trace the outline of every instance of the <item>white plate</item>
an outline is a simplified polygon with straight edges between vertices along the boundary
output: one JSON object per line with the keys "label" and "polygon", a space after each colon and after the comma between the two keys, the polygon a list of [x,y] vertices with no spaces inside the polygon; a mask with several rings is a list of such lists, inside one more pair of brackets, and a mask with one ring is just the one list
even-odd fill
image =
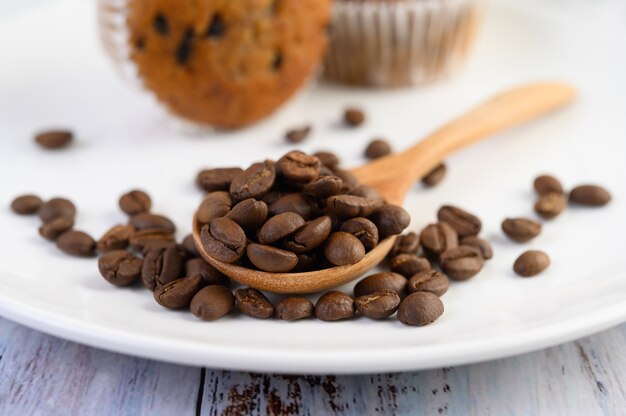
{"label": "white plate", "polygon": [[[467,363],[516,354],[563,342],[618,324],[626,319],[626,268],[625,249],[626,89],[626,35],[601,8],[589,7],[584,31],[574,16],[530,13],[499,6],[491,11],[470,67],[459,78],[416,91],[365,91],[323,86],[300,96],[276,116],[251,129],[210,137],[188,137],[177,131],[148,96],[133,91],[116,78],[96,41],[92,1],[58,1],[0,23],[0,141],[0,190],[0,314],[43,331],[83,343],[124,353],[187,364],[276,372],[341,373],[410,370]],[[246,164],[265,157],[276,157],[289,149],[280,138],[287,127],[312,121],[315,130],[304,150],[333,149],[344,155],[347,165],[362,163],[361,151],[373,135],[385,135],[399,150],[476,102],[507,86],[535,79],[565,79],[579,87],[581,100],[569,109],[465,151],[449,160],[450,173],[441,186],[430,191],[417,186],[405,203],[414,218],[410,228],[416,231],[432,220],[439,204],[455,202],[484,218],[484,235],[494,243],[495,257],[478,277],[464,283],[454,283],[444,298],[446,312],[435,324],[421,328],[406,327],[396,321],[376,322],[362,318],[339,323],[262,321],[236,315],[211,323],[197,321],[190,313],[162,310],[145,290],[118,289],[107,284],[98,274],[95,261],[67,257],[37,235],[38,220],[13,216],[7,208],[12,197],[23,192],[68,196],[79,206],[77,227],[98,236],[110,225],[126,221],[115,205],[119,194],[133,187],[146,188],[155,200],[155,211],[172,216],[180,227],[180,238],[190,231],[191,215],[201,196],[192,183],[201,166]],[[532,215],[532,178],[543,171],[554,172],[568,187],[581,182],[601,182],[613,191],[614,201],[604,209],[570,209],[558,219],[545,225],[542,235],[528,245],[512,244],[503,238],[498,226],[505,216]],[[55,125],[70,126],[78,132],[78,143],[66,151],[48,152],[35,148],[30,137],[36,129]],[[550,254],[554,265],[540,277],[526,280],[515,276],[510,269],[517,255],[529,248],[543,249]],[[336,125],[341,109],[352,102],[365,107],[369,120],[364,128],[347,131]]]}

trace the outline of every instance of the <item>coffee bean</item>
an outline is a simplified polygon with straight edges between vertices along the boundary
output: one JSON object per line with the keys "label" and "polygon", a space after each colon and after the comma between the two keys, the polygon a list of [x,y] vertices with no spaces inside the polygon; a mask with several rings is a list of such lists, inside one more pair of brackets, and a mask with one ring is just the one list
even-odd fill
{"label": "coffee bean", "polygon": [[41,206],[37,212],[41,220],[45,223],[50,221],[55,218],[62,217],[68,217],[73,219],[76,214],[76,209],[74,204],[70,201],[64,198],[53,198],[46,202]]}
{"label": "coffee bean", "polygon": [[192,299],[190,305],[190,310],[192,314],[204,320],[212,321],[221,318],[229,313],[233,309],[235,302],[234,297],[230,289],[220,285],[210,285],[200,290]]}
{"label": "coffee bean", "polygon": [[341,224],[340,231],[350,233],[360,240],[366,251],[370,251],[377,245],[379,238],[378,230],[375,224],[366,218],[360,217],[353,218],[346,221]]}
{"label": "coffee bean", "polygon": [[154,290],[157,287],[165,285],[181,277],[183,273],[182,274],[183,259],[177,247],[170,247],[163,249],[151,250],[146,253],[141,273],[142,281],[145,287],[150,290]]}
{"label": "coffee bean", "polygon": [[114,285],[119,286],[127,286],[136,282],[140,278],[143,260],[135,256],[131,253],[125,250],[115,250],[106,253],[98,259],[98,267],[101,274],[105,280]]}
{"label": "coffee bean", "polygon": [[314,153],[314,156],[318,158],[323,165],[328,167],[332,169],[340,164],[340,161],[337,155],[331,152],[325,151],[322,151]]}
{"label": "coffee bean", "polygon": [[65,253],[73,256],[84,257],[90,257],[95,255],[95,251],[96,243],[92,237],[81,231],[67,231],[59,236],[56,241],[56,244],[59,249]]}
{"label": "coffee bean", "polygon": [[265,221],[268,215],[268,207],[266,203],[261,201],[258,201],[252,198],[250,198],[237,203],[224,217],[231,219],[239,225],[245,230],[254,231],[258,229]]}
{"label": "coffee bean", "polygon": [[131,236],[135,233],[135,228],[131,225],[116,225],[107,231],[99,240],[96,247],[99,252],[104,253],[115,250],[126,249],[129,244]]}
{"label": "coffee bean", "polygon": [[159,249],[176,246],[176,242],[173,234],[162,230],[149,229],[138,231],[132,234],[129,240],[130,246],[134,250],[142,253],[154,249]]}
{"label": "coffee bean", "polygon": [[324,250],[324,254],[327,260],[334,265],[339,266],[358,263],[365,256],[365,249],[360,240],[351,234],[344,232],[335,232],[328,237]]}
{"label": "coffee bean", "polygon": [[37,212],[43,204],[43,202],[39,196],[27,194],[29,195],[22,195],[15,198],[11,203],[11,208],[14,213],[21,215],[29,215],[37,213]]}
{"label": "coffee bean", "polygon": [[410,222],[410,216],[406,210],[399,206],[390,204],[386,204],[375,211],[370,218],[378,228],[380,237],[382,239],[392,235],[396,235],[401,234],[403,230],[407,228]]}
{"label": "coffee bean", "polygon": [[523,277],[532,277],[539,274],[548,268],[551,262],[549,257],[545,252],[532,250],[525,252],[516,259],[513,268],[516,274]]}
{"label": "coffee bean", "polygon": [[349,191],[349,195],[358,196],[364,198],[372,203],[377,207],[379,207],[385,204],[384,198],[373,188],[369,186],[365,185],[358,185]]}
{"label": "coffee bean", "polygon": [[313,196],[319,198],[326,198],[340,193],[342,188],[343,182],[339,177],[331,175],[327,176],[321,176],[305,185],[302,190],[305,194]]}
{"label": "coffee bean", "polygon": [[245,252],[247,241],[246,236],[242,228],[233,221],[224,217],[211,220],[209,224],[205,224],[201,230],[201,242],[206,252],[215,259],[227,263],[232,263],[240,259]]}
{"label": "coffee bean", "polygon": [[388,255],[388,258],[392,258],[400,254],[417,254],[420,244],[420,240],[418,235],[414,232],[410,232],[403,235],[399,235],[396,239]]}
{"label": "coffee bean", "polygon": [[197,211],[197,218],[201,223],[205,224],[216,218],[223,217],[228,214],[231,209],[233,203],[230,194],[224,191],[216,191],[208,194],[201,203]]}
{"label": "coffee bean", "polygon": [[194,239],[192,234],[188,234],[183,240],[181,244],[185,254],[188,258],[195,258],[200,257],[200,254],[195,244]]}
{"label": "coffee bean", "polygon": [[423,184],[428,187],[433,187],[439,184],[443,179],[447,173],[447,169],[445,163],[441,163],[434,168],[421,179]]}
{"label": "coffee bean", "polygon": [[539,195],[544,195],[549,193],[553,193],[564,194],[563,187],[558,179],[550,175],[541,175],[535,179],[533,184],[534,188]]}
{"label": "coffee bean", "polygon": [[382,272],[370,275],[359,281],[354,288],[354,295],[358,297],[370,294],[382,290],[390,290],[396,292],[399,296],[403,296],[406,288],[407,279],[398,273],[388,272]]}
{"label": "coffee bean", "polygon": [[229,286],[230,280],[218,270],[201,258],[189,259],[185,264],[185,273],[187,277],[198,275],[202,278],[207,285],[218,285]]}
{"label": "coffee bean", "polygon": [[446,275],[436,270],[424,270],[413,275],[409,280],[407,286],[409,292],[411,293],[420,291],[433,293],[439,297],[446,293],[449,287],[449,280]]}
{"label": "coffee bean", "polygon": [[572,189],[569,196],[569,201],[580,205],[597,207],[606,205],[612,198],[608,190],[600,186],[594,185],[579,185]]}
{"label": "coffee bean", "polygon": [[131,216],[148,212],[150,211],[152,204],[150,196],[146,192],[139,190],[131,190],[120,197],[119,202],[119,206],[122,211],[128,215]]}
{"label": "coffee bean", "polygon": [[272,203],[269,207],[269,212],[270,216],[276,216],[276,215],[288,212],[294,213],[300,215],[304,220],[312,219],[315,215],[315,209],[313,201],[303,193],[290,193],[281,197]]}
{"label": "coffee bean", "polygon": [[287,195],[289,193],[287,192],[272,190],[261,197],[261,201],[265,203],[265,204],[269,206],[270,205],[283,196]]}
{"label": "coffee bean", "polygon": [[322,245],[329,235],[330,235],[332,224],[331,220],[329,216],[323,216],[308,222],[287,240],[284,244],[284,248],[294,253],[301,253],[310,251]]}
{"label": "coffee bean", "polygon": [[473,236],[468,236],[470,237],[465,237],[461,240],[459,244],[473,247],[478,250],[484,259],[487,260],[491,259],[493,256],[491,245],[485,240],[481,238]]}
{"label": "coffee bean", "polygon": [[560,193],[547,193],[539,196],[539,198],[535,204],[534,207],[535,212],[540,216],[545,219],[552,219],[559,215],[567,206],[567,201],[564,195]]}
{"label": "coffee bean", "polygon": [[474,215],[457,207],[447,205],[443,205],[439,210],[437,214],[438,219],[447,223],[455,229],[459,237],[472,236],[477,236],[483,226],[480,219]]}
{"label": "coffee bean", "polygon": [[290,272],[299,273],[326,268],[329,267],[324,264],[327,262],[323,256],[323,254],[319,254],[318,250],[306,253],[301,253],[297,254],[298,262],[296,266]]}
{"label": "coffee bean", "polygon": [[382,208],[382,202],[367,199],[363,197],[359,196],[342,194],[329,197],[326,202],[328,212],[341,218],[367,217],[374,213],[377,210]]}
{"label": "coffee bean", "polygon": [[242,168],[234,167],[228,168],[220,168],[206,169],[201,171],[197,174],[196,181],[197,186],[202,190],[206,192],[225,191],[229,191],[231,183],[235,177],[243,172]]}
{"label": "coffee bean", "polygon": [[249,243],[246,248],[246,253],[248,258],[258,269],[269,272],[281,273],[290,271],[297,265],[298,261],[297,255],[290,251],[284,250],[272,246],[253,243]]}
{"label": "coffee bean", "polygon": [[46,239],[51,241],[55,241],[60,235],[72,229],[74,225],[74,220],[70,217],[57,217],[43,224],[39,229],[39,234]]}
{"label": "coffee bean", "polygon": [[357,310],[363,315],[371,319],[383,319],[388,317],[395,313],[400,303],[400,297],[396,292],[389,290],[382,290],[370,294],[357,297],[354,301]]}
{"label": "coffee bean", "polygon": [[153,294],[154,298],[159,305],[171,309],[177,309],[187,307],[189,306],[194,296],[201,290],[205,283],[199,275],[191,276],[177,279],[163,286],[157,287]]}
{"label": "coffee bean", "polygon": [[420,257],[414,254],[399,254],[391,259],[390,266],[392,272],[400,274],[406,278],[409,278],[417,273],[431,269],[431,264],[426,258]]}
{"label": "coffee bean", "polygon": [[318,319],[325,321],[334,321],[352,318],[355,313],[355,307],[353,298],[346,294],[338,291],[329,291],[321,296],[318,300],[315,306],[315,314]]}
{"label": "coffee bean", "polygon": [[67,146],[71,142],[73,138],[73,134],[71,131],[63,130],[53,130],[40,133],[35,136],[35,140],[38,145],[46,149],[60,149]]}
{"label": "coffee bean", "polygon": [[266,161],[262,163],[255,163],[241,173],[234,177],[230,186],[230,193],[234,201],[237,202],[250,198],[259,198],[271,190],[274,184],[276,177],[276,169],[273,162]]}
{"label": "coffee bean", "polygon": [[290,180],[298,182],[309,182],[319,177],[321,162],[317,157],[305,154],[298,151],[294,151],[288,153],[277,161],[278,168],[283,176]]}
{"label": "coffee bean", "polygon": [[300,128],[294,129],[288,131],[285,136],[286,140],[292,143],[299,143],[305,140],[311,131],[312,130],[311,126],[305,126]]}
{"label": "coffee bean", "polygon": [[347,108],[344,113],[344,121],[348,126],[355,127],[361,125],[365,120],[365,116],[364,112],[357,108]]}
{"label": "coffee bean", "polygon": [[345,170],[336,167],[332,168],[334,175],[342,179],[342,192],[347,192],[356,187],[359,182],[355,175],[349,171]]}
{"label": "coffee bean", "polygon": [[164,216],[155,214],[147,213],[140,213],[142,214],[137,214],[131,217],[129,223],[132,226],[137,230],[144,230],[148,229],[155,230],[160,230],[171,233],[175,232],[176,228],[174,224],[171,220]]}
{"label": "coffee bean", "polygon": [[501,226],[504,233],[511,239],[518,242],[527,242],[540,234],[541,230],[541,224],[526,218],[508,218],[503,221]]}
{"label": "coffee bean", "polygon": [[288,212],[279,214],[269,219],[260,229],[258,235],[258,239],[261,244],[271,244],[287,237],[299,230],[305,224],[305,220],[298,214],[291,212]]}
{"label": "coffee bean", "polygon": [[235,291],[236,305],[242,313],[255,318],[264,319],[271,317],[274,313],[274,307],[270,301],[258,290],[251,288],[242,288]]}
{"label": "coffee bean", "polygon": [[389,155],[392,151],[390,144],[386,140],[382,139],[373,139],[367,146],[364,153],[365,157],[369,159],[375,159]]}
{"label": "coffee bean", "polygon": [[278,319],[289,321],[292,321],[311,317],[314,313],[314,305],[309,299],[302,297],[289,297],[283,299],[276,304],[275,310],[275,314]]}
{"label": "coffee bean", "polygon": [[481,254],[476,248],[469,246],[460,246],[455,248],[449,249],[442,253],[439,259],[440,266],[447,276],[455,280],[466,280],[478,274],[484,265],[484,260]]}
{"label": "coffee bean", "polygon": [[398,308],[398,320],[404,324],[414,326],[423,326],[431,323],[438,319],[444,312],[444,307],[439,297],[429,292],[414,292],[403,299]]}
{"label": "coffee bean", "polygon": [[436,256],[447,250],[458,246],[458,236],[456,231],[448,223],[440,221],[439,223],[429,225],[423,229],[420,235],[420,240],[425,252],[431,255]]}

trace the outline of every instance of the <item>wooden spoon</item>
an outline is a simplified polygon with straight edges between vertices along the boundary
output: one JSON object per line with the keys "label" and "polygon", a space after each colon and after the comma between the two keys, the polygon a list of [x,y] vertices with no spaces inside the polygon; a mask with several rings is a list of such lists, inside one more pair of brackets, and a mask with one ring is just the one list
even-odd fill
{"label": "wooden spoon", "polygon": [[[575,96],[575,91],[571,86],[559,83],[536,83],[515,88],[494,97],[439,129],[420,142],[401,153],[393,154],[352,170],[361,183],[373,186],[389,203],[401,204],[410,187],[453,152],[497,132],[535,118],[557,109],[572,101]],[[240,283],[261,290],[278,293],[311,293],[328,289],[348,282],[360,276],[381,262],[392,247],[396,237],[389,237],[382,241],[359,262],[355,264],[302,273],[272,273],[249,269],[233,264],[223,263],[212,258],[203,248],[200,237],[201,224],[197,219],[197,211],[193,221],[193,235],[195,243],[203,258],[227,276]]]}

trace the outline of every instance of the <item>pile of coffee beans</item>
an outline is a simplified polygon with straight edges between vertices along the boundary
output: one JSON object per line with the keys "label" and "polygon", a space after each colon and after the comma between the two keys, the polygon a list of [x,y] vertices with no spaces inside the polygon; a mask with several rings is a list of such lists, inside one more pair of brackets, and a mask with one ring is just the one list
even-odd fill
{"label": "pile of coffee beans", "polygon": [[372,188],[358,183],[355,177],[337,166],[337,157],[330,154],[315,156],[292,150],[276,162],[268,160],[253,164],[244,171],[234,168],[205,169],[197,175],[197,184],[208,193],[197,210],[197,219],[202,224],[201,239],[204,250],[212,257],[225,263],[238,263],[248,267],[270,272],[308,271],[357,263],[382,240],[390,236],[399,234],[409,225],[410,215],[401,207],[389,204]]}

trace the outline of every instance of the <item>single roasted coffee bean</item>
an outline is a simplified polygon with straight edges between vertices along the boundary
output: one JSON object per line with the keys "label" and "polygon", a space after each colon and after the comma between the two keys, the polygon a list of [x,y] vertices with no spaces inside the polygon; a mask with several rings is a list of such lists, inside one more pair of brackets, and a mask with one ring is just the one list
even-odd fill
{"label": "single roasted coffee bean", "polygon": [[365,185],[358,185],[349,191],[349,195],[359,196],[373,203],[378,207],[383,205],[385,202],[384,198],[373,188],[369,186]]}
{"label": "single roasted coffee bean", "polygon": [[35,142],[40,146],[47,149],[59,149],[67,146],[72,141],[73,137],[73,132],[66,130],[52,130],[48,131],[42,132],[35,136]]}
{"label": "single roasted coffee bean", "polygon": [[214,218],[209,224],[205,224],[201,230],[201,242],[206,252],[212,257],[217,260],[228,263],[232,263],[240,259],[245,252],[247,241],[246,235],[241,227],[233,221],[227,218]]}
{"label": "single roasted coffee bean", "polygon": [[612,198],[608,190],[600,186],[594,185],[580,185],[573,188],[570,192],[569,197],[569,201],[576,204],[587,206],[605,206]]}
{"label": "single roasted coffee bean", "polygon": [[350,233],[360,240],[366,251],[370,251],[378,244],[379,236],[377,226],[371,221],[362,217],[358,217],[347,220],[340,225],[340,231]]}
{"label": "single roasted coffee bean", "polygon": [[367,146],[364,153],[365,157],[371,160],[375,159],[389,155],[392,151],[390,144],[386,140],[382,139],[373,139]]}
{"label": "single roasted coffee bean", "polygon": [[70,217],[59,217],[51,220],[45,223],[39,227],[39,234],[46,239],[51,241],[55,241],[60,235],[72,229],[74,225],[74,220]]}
{"label": "single roasted coffee bean", "polygon": [[458,235],[455,229],[451,227],[448,223],[441,221],[437,223],[429,225],[423,229],[420,235],[420,240],[425,252],[433,256],[437,256],[447,250],[458,246]]}
{"label": "single roasted coffee bean", "polygon": [[541,224],[529,219],[523,218],[508,218],[503,221],[501,226],[504,233],[511,239],[518,242],[526,242],[534,238],[540,234],[541,230]]}
{"label": "single roasted coffee bean", "polygon": [[235,299],[231,291],[226,287],[219,285],[210,285],[200,290],[192,299],[190,305],[190,310],[192,314],[201,319],[210,321],[219,319],[228,314],[233,308],[235,304]]}
{"label": "single roasted coffee bean", "polygon": [[106,253],[98,259],[98,267],[101,274],[105,280],[114,285],[119,286],[127,286],[136,282],[140,278],[143,260],[135,256],[131,253],[125,250],[115,250]]}
{"label": "single roasted coffee bean", "polygon": [[129,240],[130,245],[133,250],[143,253],[155,249],[164,249],[164,248],[176,246],[176,241],[172,233],[161,230],[148,229],[146,230],[137,231],[132,234]]}
{"label": "single roasted coffee bean", "polygon": [[397,311],[399,305],[401,300],[399,295],[395,292],[390,290],[382,290],[370,294],[357,297],[354,301],[357,310],[363,315],[371,319],[383,319],[388,317]]}
{"label": "single roasted coffee bean", "polygon": [[37,213],[37,212],[43,204],[43,201],[38,196],[29,194],[27,195],[22,195],[15,198],[11,203],[11,208],[14,213],[21,215],[29,215]]}
{"label": "single roasted coffee bean", "polygon": [[250,198],[259,198],[269,192],[273,186],[276,178],[276,169],[273,162],[268,161],[261,163],[256,163],[252,165],[247,169],[233,178],[230,187],[230,193],[234,201],[237,202]]}
{"label": "single roasted coffee bean", "polygon": [[321,162],[317,157],[297,151],[293,151],[288,153],[277,161],[277,166],[283,176],[290,180],[298,182],[309,182],[319,177]]}
{"label": "single roasted coffee bean", "polygon": [[460,281],[469,279],[479,273],[484,264],[484,260],[481,254],[476,248],[469,246],[460,246],[455,248],[449,249],[442,253],[439,258],[439,264],[441,268],[449,278]]}
{"label": "single roasted coffee bean", "polygon": [[327,216],[322,216],[308,222],[294,234],[287,239],[283,245],[284,248],[294,253],[301,253],[310,251],[322,245],[330,234],[332,225],[331,217]]}
{"label": "single roasted coffee bean", "polygon": [[150,211],[152,204],[151,198],[146,192],[139,190],[131,190],[121,196],[118,203],[121,210],[128,215],[131,216],[148,212]]}
{"label": "single roasted coffee bean", "polygon": [[352,107],[345,110],[344,115],[344,121],[348,126],[355,127],[361,125],[365,120],[365,115],[363,111],[357,108]]}
{"label": "single roasted coffee bean", "polygon": [[81,231],[67,231],[59,236],[56,241],[56,246],[65,253],[73,256],[84,257],[90,257],[95,255],[96,242],[91,236]]}
{"label": "single roasted coffee bean", "polygon": [[275,316],[279,319],[288,321],[292,321],[311,317],[314,313],[314,305],[309,299],[302,297],[287,297],[278,302],[275,307]]}
{"label": "single roasted coffee bean", "polygon": [[355,175],[351,172],[347,170],[342,169],[338,167],[332,168],[334,175],[342,179],[342,192],[348,192],[357,186],[358,186],[359,182]]}
{"label": "single roasted coffee bean", "polygon": [[177,247],[170,247],[165,249],[151,250],[146,253],[141,273],[142,281],[145,287],[150,290],[154,290],[157,287],[165,285],[181,277],[182,275],[183,260],[180,252]]}
{"label": "single roasted coffee bean", "polygon": [[272,216],[288,212],[295,213],[299,215],[306,220],[312,219],[315,215],[315,209],[314,202],[306,195],[302,193],[290,193],[281,197],[272,203],[269,207],[269,215]]}
{"label": "single roasted coffee bean", "polygon": [[409,280],[407,286],[409,292],[411,293],[421,291],[433,293],[439,297],[446,293],[449,287],[449,280],[446,275],[436,270],[424,270],[413,275]]}
{"label": "single roasted coffee bean", "polygon": [[269,272],[274,272],[278,273],[287,272],[293,269],[298,264],[298,259],[295,253],[268,245],[264,245],[255,243],[249,243],[246,248],[246,254],[251,263],[255,265],[258,269]]}
{"label": "single roasted coffee bean", "polygon": [[272,190],[261,197],[261,201],[265,203],[269,206],[270,205],[283,196],[288,194],[289,192],[280,191]]}
{"label": "single roasted coffee bean", "polygon": [[390,266],[392,272],[400,274],[406,278],[409,278],[419,272],[426,271],[431,269],[431,264],[426,258],[420,257],[415,254],[399,254],[391,259]]}
{"label": "single roasted coffee bean", "polygon": [[343,183],[342,179],[336,176],[330,175],[328,176],[321,176],[305,185],[302,190],[305,194],[313,196],[319,198],[326,198],[340,193],[342,188]]}
{"label": "single roasted coffee bean", "polygon": [[321,269],[326,268],[333,265],[327,265],[328,263],[323,256],[323,254],[319,253],[319,249],[311,252],[305,253],[297,253],[298,262],[296,266],[290,272],[298,273]]}
{"label": "single roasted coffee bean", "polygon": [[228,168],[220,168],[206,169],[201,171],[197,174],[196,181],[197,186],[202,190],[206,192],[223,191],[229,191],[231,183],[235,177],[243,172],[242,168],[234,167]]}
{"label": "single roasted coffee bean", "polygon": [[126,249],[129,245],[131,236],[135,233],[135,228],[131,225],[116,225],[107,231],[99,240],[96,247],[100,253],[104,253],[115,250]]}
{"label": "single roasted coffee bean", "polygon": [[147,213],[140,213],[142,214],[137,214],[131,217],[129,223],[132,226],[137,230],[144,230],[148,229],[155,230],[160,230],[171,233],[175,232],[176,228],[174,224],[171,220],[164,216],[155,214]]}
{"label": "single roasted coffee bean", "polygon": [[534,206],[535,212],[540,216],[545,219],[552,219],[559,215],[567,206],[567,201],[564,195],[560,193],[556,193],[547,193],[540,195],[537,201]]}
{"label": "single roasted coffee bean", "polygon": [[202,278],[207,285],[220,285],[229,286],[230,280],[225,275],[201,258],[194,258],[185,262],[185,274],[187,277],[198,275]]}
{"label": "single roasted coffee bean", "polygon": [[368,217],[383,206],[383,202],[364,198],[364,197],[353,195],[342,194],[329,197],[326,201],[327,210],[331,214],[341,218]]}
{"label": "single roasted coffee bean", "polygon": [[265,319],[271,317],[274,313],[274,307],[270,301],[258,290],[251,288],[242,288],[235,291],[236,307],[243,313],[249,316],[256,318]]}
{"label": "single roasted coffee bean", "polygon": [[276,242],[289,236],[297,231],[305,225],[305,220],[298,214],[291,212],[285,212],[277,215],[269,219],[260,229],[258,233],[258,239],[261,244],[271,244]]}
{"label": "single roasted coffee bean", "polygon": [[455,229],[459,237],[473,236],[478,235],[482,227],[482,224],[479,218],[468,212],[457,207],[445,205],[438,210],[437,216],[440,221],[444,221]]}
{"label": "single roasted coffee bean", "polygon": [[183,240],[181,244],[182,247],[187,258],[195,258],[200,257],[200,254],[195,244],[194,239],[192,234],[188,234]]}
{"label": "single roasted coffee bean", "polygon": [[398,273],[388,272],[383,272],[370,275],[359,281],[354,288],[354,293],[355,297],[358,297],[366,295],[382,290],[389,290],[393,291],[402,297],[405,292],[407,281],[408,280]]}
{"label": "single roasted coffee bean", "polygon": [[386,204],[375,211],[370,217],[371,221],[377,226],[381,240],[389,236],[401,234],[404,229],[410,224],[410,216],[406,210],[399,206],[391,204]]}
{"label": "single roasted coffee bean", "polygon": [[197,211],[197,218],[201,223],[206,224],[215,218],[223,217],[228,214],[231,209],[233,203],[230,194],[224,191],[216,191],[208,194],[201,203]]}
{"label": "single roasted coffee bean", "polygon": [[563,186],[558,179],[553,176],[549,175],[541,175],[535,179],[533,184],[534,188],[539,195],[544,195],[549,193],[553,193],[564,194]]}
{"label": "single roasted coffee bean", "polygon": [[444,306],[439,297],[429,292],[423,292],[422,291],[412,293],[403,299],[398,308],[398,320],[404,324],[414,326],[423,326],[431,323],[438,319],[444,312]]}
{"label": "single roasted coffee bean", "polygon": [[400,254],[417,254],[420,246],[420,239],[418,235],[412,231],[408,233],[404,234],[397,237],[387,257],[391,259],[392,258]]}
{"label": "single roasted coffee bean", "polygon": [[286,140],[292,143],[299,143],[305,140],[312,130],[311,126],[308,125],[303,127],[295,129],[292,129],[287,132],[285,136]]}
{"label": "single roasted coffee bean", "polygon": [[358,263],[365,256],[365,249],[360,240],[351,234],[344,232],[335,232],[328,237],[324,250],[324,254],[327,260],[334,265],[339,266]]}
{"label": "single roasted coffee bean", "polygon": [[73,219],[76,214],[76,209],[74,204],[70,201],[64,198],[53,198],[46,202],[41,206],[37,212],[40,219],[45,223],[59,217],[68,217]]}
{"label": "single roasted coffee bean", "polygon": [[538,275],[549,267],[551,262],[549,256],[545,253],[541,251],[532,250],[525,252],[516,259],[513,268],[516,274],[523,277],[532,277]]}
{"label": "single roasted coffee bean", "polygon": [[315,314],[318,319],[325,321],[334,321],[352,318],[355,313],[355,307],[353,298],[346,294],[338,291],[329,291],[321,296],[318,300],[315,306]]}
{"label": "single roasted coffee bean", "polygon": [[266,203],[252,198],[249,198],[237,203],[225,216],[240,225],[244,230],[255,231],[266,221],[268,214],[268,207]]}
{"label": "single roasted coffee bean", "polygon": [[464,245],[473,247],[477,249],[485,260],[490,260],[493,256],[493,252],[491,246],[488,241],[478,237],[474,236],[469,236],[462,239],[461,238],[460,245]]}
{"label": "single roasted coffee bean", "polygon": [[320,151],[313,154],[316,156],[324,166],[326,166],[332,169],[333,168],[339,165],[340,161],[337,155],[331,152],[325,151]]}
{"label": "single roasted coffee bean", "polygon": [[159,305],[171,309],[177,309],[187,307],[189,306],[193,298],[206,284],[199,275],[191,276],[177,279],[163,286],[157,287],[153,294],[154,298]]}
{"label": "single roasted coffee bean", "polygon": [[437,185],[442,181],[446,174],[447,170],[446,166],[443,162],[434,168],[421,179],[423,184],[428,187],[433,187]]}

